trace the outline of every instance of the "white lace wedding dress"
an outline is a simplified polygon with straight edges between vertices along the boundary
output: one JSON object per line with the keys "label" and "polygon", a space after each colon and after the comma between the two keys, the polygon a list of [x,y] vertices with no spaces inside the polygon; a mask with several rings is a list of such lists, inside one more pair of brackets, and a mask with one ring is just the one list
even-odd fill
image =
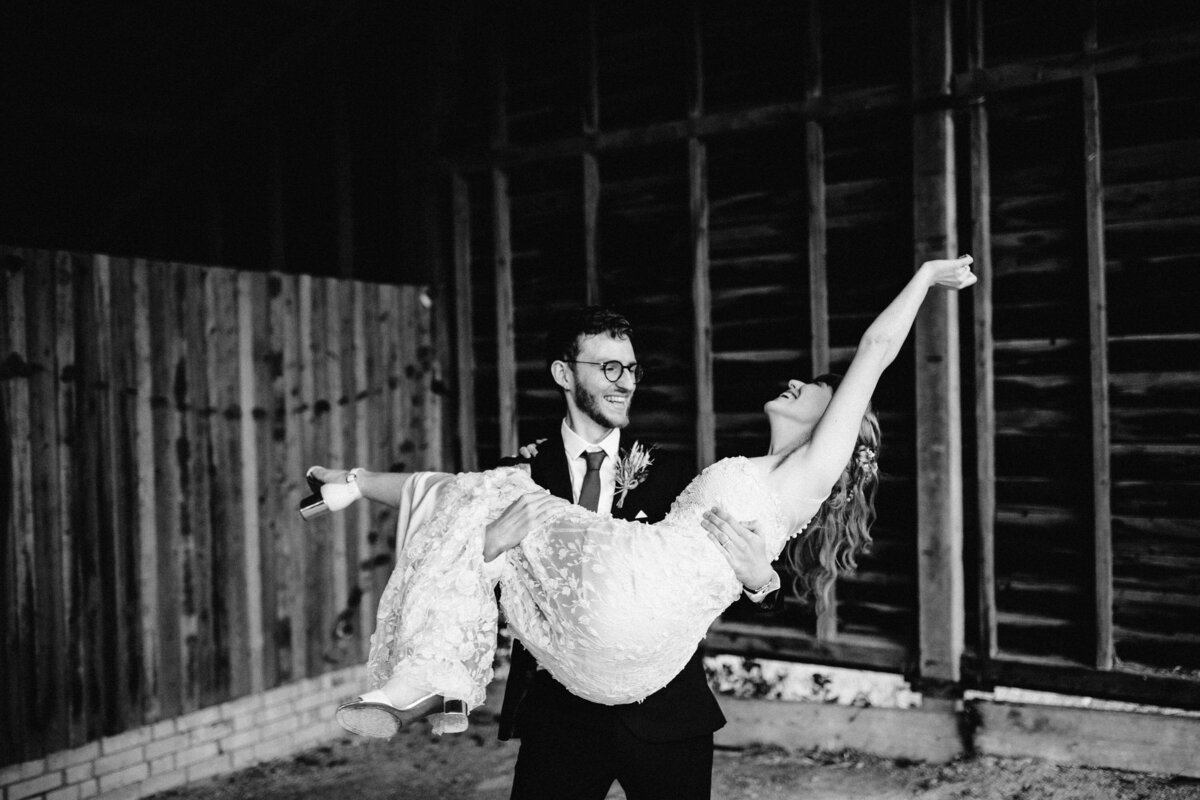
{"label": "white lace wedding dress", "polygon": [[580,697],[606,705],[639,701],[668,683],[684,666],[716,617],[740,595],[742,588],[723,554],[699,523],[704,511],[718,505],[740,520],[757,519],[772,556],[779,553],[789,537],[803,529],[822,501],[807,501],[800,520],[787,519],[753,463],[741,457],[718,461],[692,480],[663,520],[653,526],[614,519],[567,505],[553,522],[527,536],[519,546],[487,565],[482,558],[484,527],[521,494],[538,488],[522,468],[506,468],[454,476],[423,472],[408,484],[397,541],[397,564],[380,600],[367,669],[373,689],[398,674],[412,687],[466,700],[471,707],[481,704],[492,673],[497,623],[496,578],[501,586],[500,602],[511,630],[553,676]]}

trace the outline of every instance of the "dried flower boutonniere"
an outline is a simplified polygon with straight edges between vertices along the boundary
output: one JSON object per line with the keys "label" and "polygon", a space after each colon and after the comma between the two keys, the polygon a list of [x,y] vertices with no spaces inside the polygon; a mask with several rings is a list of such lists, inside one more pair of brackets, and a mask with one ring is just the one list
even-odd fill
{"label": "dried flower boutonniere", "polygon": [[654,463],[650,455],[656,446],[644,448],[636,440],[628,451],[623,451],[615,467],[615,487],[619,494],[616,504],[617,508],[622,508],[627,494],[646,480],[649,467]]}

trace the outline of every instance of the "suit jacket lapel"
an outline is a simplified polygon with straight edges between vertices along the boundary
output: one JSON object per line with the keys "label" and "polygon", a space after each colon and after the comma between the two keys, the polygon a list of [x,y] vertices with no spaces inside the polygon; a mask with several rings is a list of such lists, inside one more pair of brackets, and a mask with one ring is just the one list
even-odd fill
{"label": "suit jacket lapel", "polygon": [[571,501],[574,501],[568,465],[561,435],[556,431],[539,448],[538,456],[531,462],[531,476],[533,480],[555,496]]}

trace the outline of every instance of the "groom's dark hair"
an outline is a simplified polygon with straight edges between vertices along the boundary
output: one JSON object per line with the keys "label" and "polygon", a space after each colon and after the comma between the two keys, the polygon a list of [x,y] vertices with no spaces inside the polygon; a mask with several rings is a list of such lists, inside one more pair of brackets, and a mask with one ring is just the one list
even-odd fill
{"label": "groom's dark hair", "polygon": [[580,338],[606,333],[615,338],[633,338],[633,330],[628,320],[622,315],[606,307],[591,305],[571,309],[560,313],[553,319],[547,330],[545,345],[546,366],[548,371],[554,361],[574,361],[578,356]]}

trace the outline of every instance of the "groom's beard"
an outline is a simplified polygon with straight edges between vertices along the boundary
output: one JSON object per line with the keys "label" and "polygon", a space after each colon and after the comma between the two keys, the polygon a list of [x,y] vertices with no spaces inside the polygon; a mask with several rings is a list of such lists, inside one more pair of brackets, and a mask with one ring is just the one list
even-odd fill
{"label": "groom's beard", "polygon": [[628,410],[632,400],[632,393],[627,393],[614,391],[613,394],[620,394],[627,399],[624,413],[619,413],[604,406],[603,397],[595,395],[585,390],[582,385],[576,382],[573,392],[577,407],[588,417],[599,425],[609,428],[623,428],[629,424]]}

